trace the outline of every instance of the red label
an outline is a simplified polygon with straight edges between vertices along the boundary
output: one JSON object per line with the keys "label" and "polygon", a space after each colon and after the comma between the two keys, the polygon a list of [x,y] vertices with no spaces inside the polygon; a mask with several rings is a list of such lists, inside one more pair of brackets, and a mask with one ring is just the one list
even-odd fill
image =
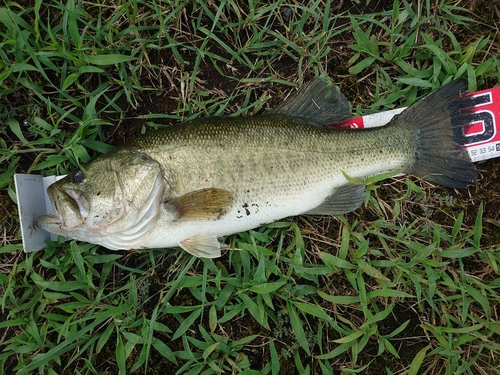
{"label": "red label", "polygon": [[344,129],[359,129],[364,128],[364,121],[363,117],[359,116],[361,117],[355,117],[344,120],[338,123],[328,125],[335,128]]}

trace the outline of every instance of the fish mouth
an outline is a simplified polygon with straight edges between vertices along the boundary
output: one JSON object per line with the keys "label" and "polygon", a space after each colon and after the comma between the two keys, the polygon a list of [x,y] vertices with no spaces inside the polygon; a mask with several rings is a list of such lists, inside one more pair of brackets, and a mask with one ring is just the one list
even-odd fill
{"label": "fish mouth", "polygon": [[60,189],[55,183],[48,188],[47,192],[54,209],[54,213],[41,216],[36,219],[36,225],[40,228],[53,233],[62,234],[66,230],[75,228],[81,226],[85,223],[85,219],[88,214],[88,202],[87,200],[81,191],[74,189]]}
{"label": "fish mouth", "polygon": [[49,232],[55,233],[55,230],[60,229],[61,229],[63,225],[61,217],[56,213],[51,213],[53,214],[43,215],[36,218],[36,225],[39,229],[40,228]]}

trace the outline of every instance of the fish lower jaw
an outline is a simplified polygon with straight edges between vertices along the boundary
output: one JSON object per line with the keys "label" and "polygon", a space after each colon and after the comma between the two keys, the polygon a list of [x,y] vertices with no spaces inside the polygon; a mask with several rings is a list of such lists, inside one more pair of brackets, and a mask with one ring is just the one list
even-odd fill
{"label": "fish lower jaw", "polygon": [[37,227],[51,233],[59,234],[63,229],[63,223],[61,217],[56,213],[52,213],[54,214],[44,215],[36,218],[35,223]]}

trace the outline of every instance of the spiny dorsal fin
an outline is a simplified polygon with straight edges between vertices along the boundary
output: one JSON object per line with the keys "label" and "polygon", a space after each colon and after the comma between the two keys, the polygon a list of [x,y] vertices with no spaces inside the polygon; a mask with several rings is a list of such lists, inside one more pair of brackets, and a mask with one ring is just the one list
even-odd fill
{"label": "spiny dorsal fin", "polygon": [[207,233],[203,233],[195,236],[182,241],[179,245],[185,251],[194,256],[201,258],[216,258],[221,256],[220,244],[216,236]]}
{"label": "spiny dorsal fin", "polygon": [[305,214],[316,215],[324,215],[341,214],[353,211],[360,207],[365,198],[365,186],[361,184],[346,183],[348,184],[341,186],[334,191],[333,194],[326,198],[322,204],[315,208],[305,213]]}
{"label": "spiny dorsal fin", "polygon": [[212,220],[218,220],[226,214],[231,208],[233,201],[233,195],[228,191],[222,189],[208,188],[191,192],[167,202],[165,208],[174,212],[176,222],[177,221]]}
{"label": "spiny dorsal fin", "polygon": [[313,122],[324,126],[342,121],[352,117],[350,109],[350,103],[340,91],[338,87],[328,82],[321,76],[303,85],[297,92],[284,102],[268,112],[271,113],[279,113],[312,120]]}

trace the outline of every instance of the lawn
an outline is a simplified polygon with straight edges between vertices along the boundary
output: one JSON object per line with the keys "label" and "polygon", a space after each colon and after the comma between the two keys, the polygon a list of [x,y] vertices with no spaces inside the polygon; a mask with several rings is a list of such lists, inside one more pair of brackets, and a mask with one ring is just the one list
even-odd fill
{"label": "lawn", "polygon": [[500,374],[500,171],[498,159],[479,163],[479,184],[460,191],[437,186],[410,176],[367,182],[369,193],[362,208],[351,214],[325,217],[306,216],[291,218],[227,237],[221,259],[197,259],[177,248],[114,252],[82,242],[50,242],[43,251],[27,254],[22,251],[13,180],[13,173],[63,175],[144,132],[194,118],[212,116],[253,116],[273,107],[313,77],[325,73],[351,101],[353,113],[360,115],[406,106],[455,78],[465,78],[471,91],[494,87],[500,79],[500,3],[496,1],[421,0],[267,1],[134,0],[62,1],[20,0],[0,4],[0,322],[0,373],[11,374],[420,374]]}

